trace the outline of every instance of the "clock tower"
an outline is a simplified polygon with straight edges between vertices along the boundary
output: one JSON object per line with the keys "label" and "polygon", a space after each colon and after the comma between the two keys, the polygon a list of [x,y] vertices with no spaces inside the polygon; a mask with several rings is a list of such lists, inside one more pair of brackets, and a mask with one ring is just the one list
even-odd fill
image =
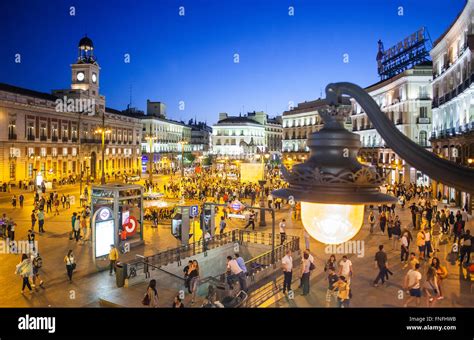
{"label": "clock tower", "polygon": [[99,96],[99,82],[100,78],[99,76],[100,68],[94,55],[94,46],[92,40],[86,36],[79,41],[78,48],[78,55],[77,62],[71,65],[72,75],[72,79],[71,88],[74,90],[80,90],[87,97],[96,99],[99,103],[103,101],[103,96]]}

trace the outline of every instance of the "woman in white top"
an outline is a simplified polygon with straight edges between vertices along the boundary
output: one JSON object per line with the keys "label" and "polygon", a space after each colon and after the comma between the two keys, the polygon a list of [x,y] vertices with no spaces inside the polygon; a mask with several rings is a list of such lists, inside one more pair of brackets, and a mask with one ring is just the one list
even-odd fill
{"label": "woman in white top", "polygon": [[76,266],[74,255],[72,250],[69,250],[68,254],[65,256],[64,261],[66,265],[67,273],[70,283],[72,280],[73,272]]}

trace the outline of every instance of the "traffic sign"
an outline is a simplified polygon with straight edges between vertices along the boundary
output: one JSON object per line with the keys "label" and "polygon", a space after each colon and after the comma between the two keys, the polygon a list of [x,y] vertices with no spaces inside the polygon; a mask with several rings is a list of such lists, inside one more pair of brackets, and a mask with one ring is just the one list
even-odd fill
{"label": "traffic sign", "polygon": [[198,205],[194,205],[190,207],[190,217],[194,218],[198,216],[199,214],[199,209]]}

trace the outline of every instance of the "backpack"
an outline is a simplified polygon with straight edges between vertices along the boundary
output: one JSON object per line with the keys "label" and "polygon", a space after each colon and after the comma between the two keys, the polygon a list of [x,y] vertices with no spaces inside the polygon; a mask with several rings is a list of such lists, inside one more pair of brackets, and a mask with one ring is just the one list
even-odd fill
{"label": "backpack", "polygon": [[34,258],[33,263],[33,265],[37,268],[41,268],[42,266],[42,259],[40,255],[38,255]]}

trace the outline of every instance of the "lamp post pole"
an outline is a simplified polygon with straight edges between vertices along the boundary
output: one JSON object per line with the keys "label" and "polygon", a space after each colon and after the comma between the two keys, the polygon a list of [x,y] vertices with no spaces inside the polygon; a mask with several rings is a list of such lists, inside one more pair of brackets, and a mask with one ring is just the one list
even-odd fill
{"label": "lamp post pole", "polygon": [[149,149],[148,164],[149,178],[150,184],[153,184],[153,160],[154,156],[153,147],[153,141],[157,138],[150,135],[144,138],[149,141]]}
{"label": "lamp post pole", "polygon": [[105,163],[104,165],[105,159],[105,129],[103,125],[101,136],[102,140],[102,160],[101,164],[102,170],[101,180],[101,184],[104,185],[106,181],[105,180]]}
{"label": "lamp post pole", "polygon": [[259,226],[264,227],[262,226],[266,226],[265,213],[265,186],[266,182],[265,177],[265,166],[264,161],[267,155],[267,154],[262,153],[260,157],[261,157],[262,167],[262,178],[263,179],[259,180],[261,194],[260,192],[260,202],[259,204],[261,209],[260,210],[260,217]]}

